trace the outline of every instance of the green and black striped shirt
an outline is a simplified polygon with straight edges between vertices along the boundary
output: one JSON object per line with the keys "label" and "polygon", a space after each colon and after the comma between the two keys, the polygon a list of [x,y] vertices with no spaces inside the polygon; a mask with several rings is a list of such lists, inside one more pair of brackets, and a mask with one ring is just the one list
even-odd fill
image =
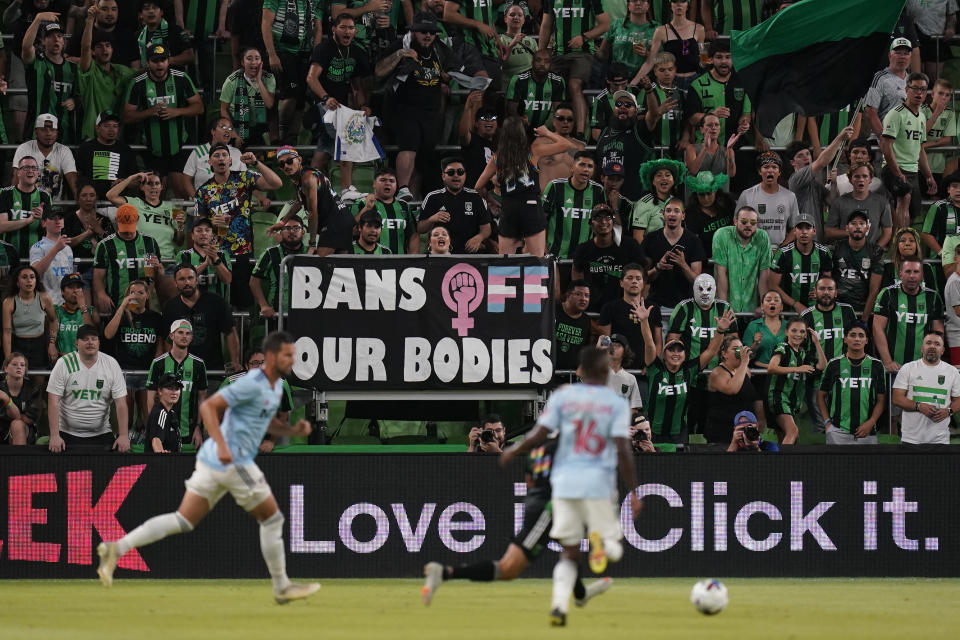
{"label": "green and black striped shirt", "polygon": [[[687,346],[688,359],[698,359],[716,333],[716,318],[721,317],[731,305],[725,300],[717,299],[712,306],[706,309],[701,308],[692,297],[680,302],[674,309],[670,318],[669,333],[678,333]],[[717,365],[718,360],[716,356],[707,366],[711,368]]]}
{"label": "green and black striped shirt", "polygon": [[730,36],[733,30],[746,30],[760,23],[762,14],[762,0],[713,0],[713,25],[718,34]]}
{"label": "green and black striped shirt", "polygon": [[815,285],[818,279],[824,275],[831,275],[833,268],[832,252],[825,246],[815,243],[812,251],[808,256],[801,253],[793,241],[777,250],[771,265],[771,271],[781,275],[780,288],[795,300],[807,306],[813,302]]}
{"label": "green and black striped shirt", "polygon": [[695,359],[686,361],[677,372],[670,372],[662,360],[658,359],[646,368],[646,376],[648,383],[648,395],[644,407],[645,413],[650,421],[654,438],[658,440],[675,440],[686,424],[689,393],[695,386],[700,369],[699,360]]}
{"label": "green and black striped shirt", "polygon": [[855,362],[845,356],[832,359],[828,364],[818,389],[826,393],[829,416],[833,426],[847,432],[852,433],[869,418],[881,395],[886,393],[886,377],[885,370],[880,360],[867,356]]}
{"label": "green and black striped shirt", "polygon": [[[492,26],[496,24],[497,14],[493,0],[453,0],[459,7],[459,13],[470,19]],[[496,40],[491,40],[475,29],[463,28],[463,39],[478,49],[482,56],[499,60],[499,51],[496,45]]]}
{"label": "green and black striped shirt", "polygon": [[591,232],[589,219],[594,206],[606,201],[602,185],[591,180],[583,190],[577,190],[568,178],[552,180],[547,186],[543,195],[543,209],[548,222],[547,236],[548,252],[561,259],[571,258],[575,248],[589,239]]}
{"label": "green and black striped shirt", "polygon": [[[168,107],[180,109],[187,107],[189,99],[197,95],[195,85],[188,75],[178,70],[170,69],[168,75],[164,80],[156,81],[146,73],[142,73],[133,80],[126,97],[126,103],[135,106],[139,112],[152,108],[159,103],[165,103]],[[158,157],[169,157],[177,154],[187,139],[187,119],[183,117],[174,117],[164,121],[155,116],[139,123],[138,127],[142,132],[143,140],[152,155]]]}
{"label": "green and black striped shirt", "polygon": [[75,144],[79,142],[74,123],[75,112],[68,111],[62,103],[69,99],[75,99],[79,103],[79,95],[77,89],[78,69],[76,64],[65,59],[63,63],[57,64],[52,62],[39,53],[32,64],[24,64],[28,99],[27,123],[26,128],[29,133],[28,138],[33,136],[33,124],[39,114],[50,113],[57,117],[59,124],[58,141],[63,144]]}
{"label": "green and black striped shirt", "polygon": [[94,256],[94,269],[105,269],[105,291],[116,304],[120,302],[129,283],[133,280],[146,278],[145,269],[145,256],[149,254],[160,256],[159,247],[153,238],[137,232],[133,239],[125,240],[114,234],[106,237],[97,244]]}
{"label": "green and black striped shirt", "polygon": [[[0,189],[0,215],[7,214],[9,221],[23,220],[32,217],[32,209],[42,205],[45,211],[51,208],[51,200],[49,194],[36,188],[30,192],[24,192],[14,185]],[[3,234],[3,239],[14,247],[20,256],[28,256],[30,249],[44,234],[39,219],[34,219],[29,225]]]}
{"label": "green and black striped shirt", "polygon": [[[265,298],[272,308],[280,314],[281,309],[278,305],[281,271],[281,264],[284,258],[290,255],[299,255],[305,253],[303,246],[296,250],[287,250],[282,244],[273,246],[264,251],[254,268],[251,277],[258,278]],[[290,285],[289,274],[284,274],[284,288],[285,298],[284,310],[289,310],[290,293],[291,289]]]}
{"label": "green and black striped shirt", "polygon": [[[217,267],[210,263],[204,273],[198,274],[198,287],[201,291],[214,293],[229,302],[230,286],[222,281],[217,273]],[[196,267],[207,259],[192,248],[178,252],[176,260],[177,264],[184,264]],[[218,253],[218,257],[232,273],[232,264],[228,254],[221,250]]]}
{"label": "green and black striped shirt", "polygon": [[543,5],[543,12],[553,15],[554,53],[559,56],[571,53],[592,53],[594,49],[592,41],[585,38],[582,49],[572,50],[566,45],[569,41],[594,27],[597,23],[597,16],[604,13],[601,0],[547,0]]}
{"label": "green and black striped shirt", "polygon": [[558,74],[549,73],[542,83],[538,83],[529,71],[511,78],[507,90],[506,96],[508,100],[517,102],[528,120],[529,126],[533,128],[547,124],[550,118],[554,103],[563,101],[565,96],[565,82]]}
{"label": "green and black striped shirt", "polygon": [[[377,199],[374,209],[380,216],[383,224],[381,233],[380,242],[388,248],[393,255],[406,254],[409,243],[417,233],[416,217],[407,203],[400,200],[395,199],[392,203],[387,204]],[[364,200],[357,200],[352,207],[352,213],[355,218],[365,206]]]}
{"label": "green and black striped shirt", "polygon": [[837,302],[830,311],[823,311],[817,306],[810,307],[801,313],[801,317],[808,327],[815,331],[820,341],[827,360],[842,356],[845,351],[844,339],[846,330],[857,320],[857,315],[852,306]]}
{"label": "green and black striped shirt", "polygon": [[916,295],[905,293],[900,285],[891,285],[882,290],[875,301],[874,314],[887,318],[885,333],[891,358],[895,362],[901,365],[920,358],[924,332],[933,327],[933,320],[943,320],[945,311],[941,296],[935,291],[922,286]]}
{"label": "green and black striped shirt", "polygon": [[[771,374],[769,378],[768,403],[774,416],[784,412],[778,408],[788,409],[792,413],[801,407],[805,386],[806,374],[800,373],[788,373],[786,374]],[[809,352],[804,348],[795,351],[787,342],[782,342],[773,350],[773,355],[780,355],[779,366],[787,368],[815,364],[811,360],[811,355],[816,358],[814,350]]]}
{"label": "green and black striped shirt", "polygon": [[178,416],[180,423],[180,432],[182,438],[190,437],[191,426],[199,424],[198,416],[199,392],[206,391],[208,387],[207,372],[206,366],[203,360],[189,353],[182,362],[178,362],[169,351],[152,361],[147,380],[147,389],[157,391],[157,382],[161,375],[168,373],[175,375],[181,382],[183,387],[180,398],[172,411]]}

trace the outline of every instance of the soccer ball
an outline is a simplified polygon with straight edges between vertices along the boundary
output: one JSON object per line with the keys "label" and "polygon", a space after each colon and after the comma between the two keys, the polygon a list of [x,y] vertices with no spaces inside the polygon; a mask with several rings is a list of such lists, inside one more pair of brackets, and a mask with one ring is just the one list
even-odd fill
{"label": "soccer ball", "polygon": [[691,591],[690,600],[697,610],[706,615],[713,615],[723,611],[726,607],[729,601],[727,589],[723,583],[717,580],[710,579],[707,579],[696,582]]}

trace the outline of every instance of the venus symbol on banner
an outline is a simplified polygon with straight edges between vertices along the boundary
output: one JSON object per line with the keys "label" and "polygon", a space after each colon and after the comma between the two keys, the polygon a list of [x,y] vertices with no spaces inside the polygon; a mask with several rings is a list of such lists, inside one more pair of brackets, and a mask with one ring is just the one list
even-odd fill
{"label": "venus symbol on banner", "polygon": [[469,335],[469,329],[474,328],[474,319],[468,316],[479,307],[484,295],[484,281],[478,270],[471,265],[464,263],[459,263],[448,270],[443,278],[441,288],[444,304],[458,315],[451,322],[452,327],[457,330],[458,336],[463,337]]}

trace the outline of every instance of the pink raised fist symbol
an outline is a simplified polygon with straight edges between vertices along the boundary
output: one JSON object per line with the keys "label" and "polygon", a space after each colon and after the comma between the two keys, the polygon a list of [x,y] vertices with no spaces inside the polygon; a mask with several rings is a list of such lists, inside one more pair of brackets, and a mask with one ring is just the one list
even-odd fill
{"label": "pink raised fist symbol", "polygon": [[475,267],[465,263],[461,263],[451,268],[444,276],[442,287],[443,300],[448,307],[457,314],[451,322],[451,326],[456,329],[459,336],[463,337],[468,335],[470,329],[474,328],[474,321],[469,315],[478,308],[483,298],[484,288],[482,277]]}

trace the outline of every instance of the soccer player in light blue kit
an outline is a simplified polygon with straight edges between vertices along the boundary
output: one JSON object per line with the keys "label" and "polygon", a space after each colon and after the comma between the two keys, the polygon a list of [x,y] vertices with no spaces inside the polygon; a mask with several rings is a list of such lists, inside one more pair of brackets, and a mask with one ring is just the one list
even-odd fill
{"label": "soccer player in light blue kit", "polygon": [[516,456],[542,444],[551,433],[558,432],[560,438],[551,473],[553,523],[550,535],[564,547],[553,573],[553,593],[550,619],[553,626],[565,626],[570,597],[577,575],[580,542],[585,532],[589,532],[591,550],[589,562],[592,571],[599,574],[606,569],[608,559],[616,563],[623,553],[615,471],[619,468],[620,477],[629,491],[632,513],[636,518],[642,506],[636,492],[637,482],[629,436],[630,408],[625,399],[605,386],[609,369],[609,354],[604,350],[591,347],[581,350],[578,374],[583,383],[563,386],[551,395],[535,428],[523,442],[505,451],[498,459],[502,467],[509,464]]}
{"label": "soccer player in light blue kit", "polygon": [[209,437],[198,453],[194,472],[185,483],[186,491],[177,511],[153,517],[116,542],[103,541],[97,548],[100,559],[98,574],[104,586],[112,586],[113,573],[120,558],[130,550],[153,543],[171,535],[192,531],[226,492],[230,492],[236,502],[259,521],[261,551],[272,578],[275,601],[280,604],[307,597],[319,590],[319,583],[292,583],[287,576],[282,531],[284,519],[263,474],[253,461],[266,431],[281,436],[306,436],[312,431],[306,419],[292,427],[275,417],[283,394],[282,377],[290,374],[295,358],[294,338],[286,332],[273,332],[265,338],[262,349],[265,354],[265,363],[203,402],[198,409]]}

